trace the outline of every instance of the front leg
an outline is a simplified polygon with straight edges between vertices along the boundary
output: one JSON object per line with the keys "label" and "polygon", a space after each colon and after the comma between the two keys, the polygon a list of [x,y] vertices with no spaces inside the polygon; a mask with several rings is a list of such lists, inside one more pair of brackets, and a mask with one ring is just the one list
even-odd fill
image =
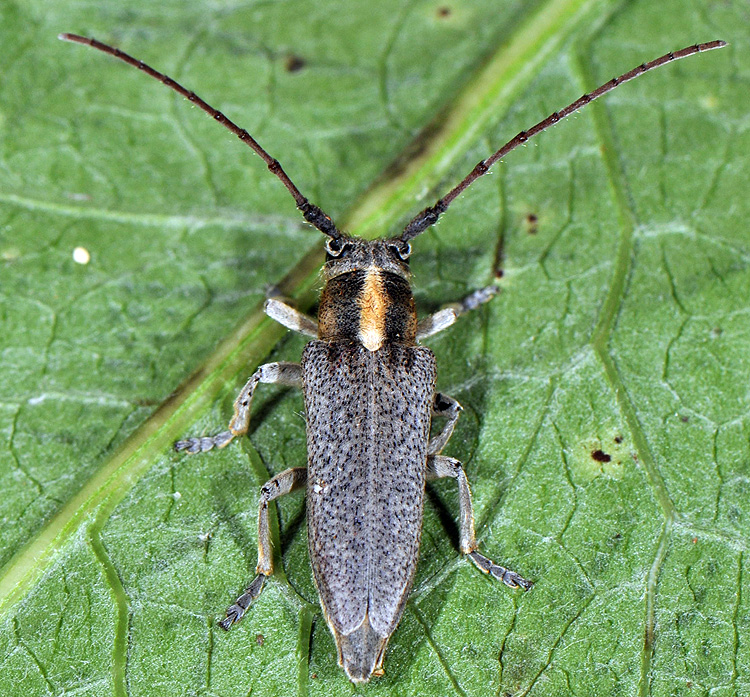
{"label": "front leg", "polygon": [[253,374],[242,389],[234,404],[234,415],[227,430],[213,436],[203,437],[192,437],[178,441],[174,445],[175,451],[185,451],[192,454],[211,450],[215,447],[222,448],[229,444],[235,437],[243,435],[247,432],[249,425],[251,404],[255,389],[259,383],[281,384],[302,388],[302,373],[300,364],[286,362],[264,364]]}
{"label": "front leg", "polygon": [[299,311],[290,305],[276,297],[271,297],[266,300],[264,310],[267,315],[289,329],[314,338],[318,338],[318,324],[315,319]]}
{"label": "front leg", "polygon": [[427,478],[432,479],[450,477],[457,481],[459,492],[460,522],[460,549],[463,554],[468,555],[472,562],[482,571],[512,587],[521,587],[525,590],[530,589],[533,584],[515,572],[497,564],[479,552],[475,535],[472,500],[468,480],[461,464],[458,460],[445,456],[436,455],[427,457]]}
{"label": "front leg", "polygon": [[437,333],[451,326],[458,317],[479,307],[493,298],[499,291],[499,286],[491,285],[473,292],[457,303],[452,304],[421,320],[417,327],[417,339],[421,340]]}

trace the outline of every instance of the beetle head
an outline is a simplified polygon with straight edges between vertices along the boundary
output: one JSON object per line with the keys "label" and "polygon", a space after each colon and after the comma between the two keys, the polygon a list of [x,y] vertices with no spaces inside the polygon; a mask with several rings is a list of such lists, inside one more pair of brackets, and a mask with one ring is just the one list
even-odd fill
{"label": "beetle head", "polygon": [[398,238],[369,240],[343,235],[326,239],[326,262],[324,268],[324,275],[327,281],[343,274],[375,268],[385,272],[393,273],[407,280],[410,278],[409,259],[411,252],[410,244]]}

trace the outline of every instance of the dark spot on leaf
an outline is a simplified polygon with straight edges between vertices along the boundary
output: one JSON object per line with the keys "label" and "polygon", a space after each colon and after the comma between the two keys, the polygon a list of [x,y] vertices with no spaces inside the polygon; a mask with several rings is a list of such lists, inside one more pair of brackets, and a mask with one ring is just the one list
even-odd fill
{"label": "dark spot on leaf", "polygon": [[623,437],[619,435],[614,438],[614,442],[617,444],[621,444],[623,441]]}
{"label": "dark spot on leaf", "polygon": [[286,56],[285,63],[285,70],[291,73],[300,71],[306,65],[306,61],[301,57],[293,54]]}
{"label": "dark spot on leaf", "polygon": [[594,460],[600,462],[605,463],[611,461],[611,456],[600,449],[592,451],[591,456]]}
{"label": "dark spot on leaf", "polygon": [[689,417],[687,416],[681,416],[680,419],[683,423],[685,423],[689,422]]}
{"label": "dark spot on leaf", "polygon": [[721,327],[717,326],[712,329],[712,332],[714,336],[719,336],[723,333],[723,329]]}
{"label": "dark spot on leaf", "polygon": [[265,639],[264,635],[262,633],[258,633],[255,638],[257,646],[263,646]]}
{"label": "dark spot on leaf", "polygon": [[451,8],[447,6],[442,6],[438,8],[437,13],[438,17],[445,18],[450,16],[451,14]]}
{"label": "dark spot on leaf", "polygon": [[531,235],[537,234],[538,230],[538,216],[534,213],[528,213],[526,219],[527,233]]}

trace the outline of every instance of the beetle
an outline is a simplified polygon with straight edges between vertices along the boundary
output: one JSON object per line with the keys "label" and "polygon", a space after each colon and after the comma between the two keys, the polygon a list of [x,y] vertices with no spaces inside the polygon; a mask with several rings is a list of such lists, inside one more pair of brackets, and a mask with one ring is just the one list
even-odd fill
{"label": "beetle", "polygon": [[[259,383],[274,383],[302,388],[305,402],[308,463],[279,473],[261,487],[258,518],[258,560],[255,577],[219,623],[225,630],[241,619],[273,572],[269,519],[269,502],[296,489],[306,487],[309,555],[322,608],[337,645],[339,663],[352,682],[364,682],[381,673],[386,647],[401,618],[415,574],[421,534],[425,481],[429,478],[454,478],[459,489],[460,550],[482,571],[512,587],[530,588],[533,584],[515,572],[496,563],[478,551],[469,484],[461,462],[441,454],[452,434],[462,408],[455,399],[436,391],[437,370],[434,354],[418,342],[452,325],[459,316],[490,300],[498,290],[493,286],[476,291],[460,302],[418,321],[410,280],[411,240],[436,223],[454,199],[502,157],[537,134],[621,84],[673,60],[727,45],[722,40],[696,44],[643,64],[600,86],[511,139],[491,156],[479,162],[464,179],[435,203],[417,214],[397,237],[368,241],[340,231],[330,217],[304,197],[282,168],[250,135],[195,94],[139,60],[94,39],[65,33],[59,38],[93,47],[140,69],[194,103],[250,146],[291,194],[304,219],[327,236],[324,281],[317,320],[302,313],[280,298],[268,298],[264,311],[286,327],[311,337],[299,363],[276,362],[260,366],[240,391],[228,429],[213,436],[186,438],[175,443],[175,450],[195,454],[223,447],[248,431],[253,394]],[[446,418],[443,428],[430,437],[433,417]]]}

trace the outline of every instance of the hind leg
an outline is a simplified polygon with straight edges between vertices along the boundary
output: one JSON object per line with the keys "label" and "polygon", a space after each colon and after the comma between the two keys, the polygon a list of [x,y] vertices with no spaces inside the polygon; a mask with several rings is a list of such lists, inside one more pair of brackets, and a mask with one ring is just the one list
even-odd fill
{"label": "hind leg", "polygon": [[273,573],[272,548],[270,534],[268,506],[270,502],[280,497],[304,486],[307,480],[307,469],[302,467],[287,469],[274,477],[261,487],[261,492],[258,516],[258,560],[256,568],[256,576],[243,593],[226,612],[226,617],[219,625],[226,630],[233,624],[241,620],[247,609],[260,594],[267,578]]}
{"label": "hind leg", "polygon": [[460,520],[459,524],[460,534],[460,548],[462,553],[469,556],[472,562],[483,572],[511,587],[522,587],[525,591],[532,587],[532,583],[515,572],[497,564],[479,552],[474,530],[473,509],[470,490],[468,480],[460,462],[454,458],[438,455],[428,456],[427,463],[427,475],[429,479],[443,478],[448,477],[455,479],[459,490]]}
{"label": "hind leg", "polygon": [[213,436],[193,437],[178,441],[173,445],[176,451],[185,451],[192,454],[209,451],[215,447],[222,448],[229,444],[234,438],[246,434],[249,427],[250,412],[254,391],[259,383],[279,384],[298,387],[302,388],[302,373],[300,364],[285,362],[263,364],[250,378],[240,392],[234,404],[234,415],[227,430]]}

